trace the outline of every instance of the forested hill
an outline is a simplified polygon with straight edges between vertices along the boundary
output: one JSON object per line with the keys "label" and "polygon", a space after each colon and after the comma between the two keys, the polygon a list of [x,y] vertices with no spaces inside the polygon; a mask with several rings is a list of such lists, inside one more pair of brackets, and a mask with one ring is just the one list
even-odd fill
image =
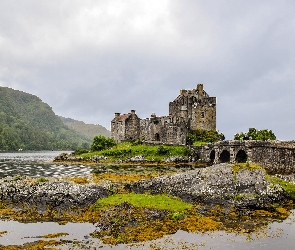
{"label": "forested hill", "polygon": [[88,139],[67,127],[59,117],[53,112],[51,107],[36,96],[20,91],[5,87],[0,87],[0,150],[17,150],[21,148],[24,150],[48,150],[75,149],[92,142]]}
{"label": "forested hill", "polygon": [[70,128],[74,130],[80,134],[86,137],[88,139],[92,141],[95,136],[102,135],[106,137],[110,137],[111,136],[111,132],[104,127],[98,124],[86,124],[82,121],[79,121],[69,118],[60,117],[65,124]]}

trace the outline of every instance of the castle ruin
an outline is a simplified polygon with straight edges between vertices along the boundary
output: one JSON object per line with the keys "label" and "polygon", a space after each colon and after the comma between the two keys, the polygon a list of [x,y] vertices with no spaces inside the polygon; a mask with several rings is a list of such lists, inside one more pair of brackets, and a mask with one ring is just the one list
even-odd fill
{"label": "castle ruin", "polygon": [[142,119],[139,118],[134,110],[127,114],[115,113],[115,117],[111,122],[111,131],[112,137],[117,142],[121,142],[131,140],[142,140],[147,142],[180,145],[186,144],[187,135],[190,130],[202,129],[209,130],[216,130],[216,97],[211,97],[203,90],[203,84],[198,84],[196,89],[190,90],[180,90],[179,96],[173,101],[169,103],[169,116],[164,116],[158,117],[153,113],[150,118]]}

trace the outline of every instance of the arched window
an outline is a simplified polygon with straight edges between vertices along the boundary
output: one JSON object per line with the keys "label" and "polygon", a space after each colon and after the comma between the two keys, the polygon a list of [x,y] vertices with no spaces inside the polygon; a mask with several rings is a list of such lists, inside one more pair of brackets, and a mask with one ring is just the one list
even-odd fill
{"label": "arched window", "polygon": [[160,141],[160,136],[157,132],[155,135],[155,141]]}

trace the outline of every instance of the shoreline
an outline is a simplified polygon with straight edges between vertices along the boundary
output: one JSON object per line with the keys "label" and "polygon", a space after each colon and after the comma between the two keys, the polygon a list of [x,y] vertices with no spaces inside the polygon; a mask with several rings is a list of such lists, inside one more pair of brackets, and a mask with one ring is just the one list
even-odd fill
{"label": "shoreline", "polygon": [[[41,178],[23,177],[16,179],[9,177],[2,178],[0,182],[0,190],[2,203],[1,218],[13,218],[17,220],[29,220],[33,218],[38,220],[55,221],[62,223],[77,221],[90,221],[98,226],[94,234],[107,244],[119,244],[118,239],[122,236],[118,227],[130,230],[135,234],[142,230],[148,233],[151,228],[155,227],[154,221],[169,229],[160,232],[167,234],[173,234],[177,230],[190,230],[183,225],[188,224],[193,228],[204,220],[212,226],[208,228],[195,228],[197,232],[216,230],[223,228],[234,231],[245,230],[249,232],[274,220],[282,220],[288,216],[290,209],[294,208],[294,204],[280,185],[272,183],[268,180],[265,171],[260,168],[252,168],[245,166],[235,170],[231,164],[220,164],[207,167],[196,167],[190,170],[185,170],[187,164],[177,173],[160,173],[154,176],[143,171],[138,173],[138,178],[129,178],[125,172],[112,172],[98,173],[98,178],[113,177],[103,183],[83,182],[77,183],[73,180],[60,179],[56,178],[40,181]],[[126,194],[132,192],[136,194],[149,193],[153,195],[160,194],[169,194],[193,205],[194,209],[175,214],[171,213],[163,213],[159,210],[150,210],[144,207],[139,208],[127,202],[93,211],[92,207],[97,199],[107,197],[117,193]],[[163,237],[161,233],[156,235],[145,235],[146,239]],[[129,235],[129,240],[125,239],[122,243],[136,242],[135,238]],[[242,225],[234,225],[232,221],[240,221]],[[116,217],[120,218],[115,224],[111,221]],[[136,168],[137,163],[127,165]],[[158,165],[152,165],[151,168],[156,167],[163,168]],[[141,167],[149,170],[149,165]],[[125,166],[119,163],[116,167]],[[128,172],[132,175],[132,169]],[[173,215],[177,218],[172,220]],[[120,217],[123,211],[124,216]]]}

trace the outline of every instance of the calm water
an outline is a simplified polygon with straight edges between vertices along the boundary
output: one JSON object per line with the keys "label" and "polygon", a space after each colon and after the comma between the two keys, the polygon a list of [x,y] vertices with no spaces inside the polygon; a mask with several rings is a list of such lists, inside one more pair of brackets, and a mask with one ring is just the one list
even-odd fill
{"label": "calm water", "polygon": [[[295,217],[294,210],[290,217],[281,223],[273,223],[267,226],[264,231],[258,234],[254,234],[249,238],[239,235],[222,232],[218,232],[210,234],[196,234],[179,231],[174,235],[167,236],[157,240],[135,246],[119,245],[111,248],[103,244],[97,239],[90,238],[89,234],[95,230],[95,225],[88,223],[69,223],[65,225],[60,225],[54,222],[32,223],[25,224],[14,221],[0,221],[0,232],[7,231],[7,233],[0,236],[0,245],[15,245],[40,240],[40,236],[55,233],[68,233],[69,235],[61,238],[69,240],[78,240],[82,242],[85,247],[92,247],[89,249],[150,249],[155,246],[161,246],[161,249],[184,249],[184,245],[191,249],[218,249],[222,250],[233,249],[254,249],[287,250],[295,249]],[[52,164],[52,159],[62,152],[53,151],[41,152],[28,152],[6,153],[0,153],[0,177],[17,175],[36,176],[54,176],[77,175],[84,176],[91,175],[92,169],[87,166],[75,166]],[[82,249],[71,246],[64,246],[60,249]]]}
{"label": "calm water", "polygon": [[71,165],[53,164],[52,161],[56,156],[62,153],[61,151],[43,151],[39,152],[28,152],[6,153],[0,153],[0,178],[8,176],[12,176],[19,175],[23,176],[40,177],[51,177],[74,176],[89,176],[92,170],[89,166],[77,165]]}

